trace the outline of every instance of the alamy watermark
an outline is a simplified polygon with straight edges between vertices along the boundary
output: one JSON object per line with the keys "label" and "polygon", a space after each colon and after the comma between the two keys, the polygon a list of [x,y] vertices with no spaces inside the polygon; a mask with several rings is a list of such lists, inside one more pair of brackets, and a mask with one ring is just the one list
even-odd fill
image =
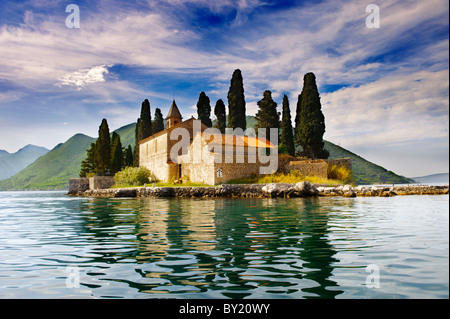
{"label": "alamy watermark", "polygon": [[74,28],[80,28],[80,10],[78,5],[74,4],[68,4],[65,10],[66,13],[70,13],[66,18],[65,23],[67,28],[71,29]]}
{"label": "alamy watermark", "polygon": [[366,287],[371,289],[376,288],[380,288],[380,269],[378,265],[374,264],[369,264],[366,268],[366,273],[370,273],[369,274],[366,278],[365,283]]}
{"label": "alamy watermark", "polygon": [[378,5],[374,4],[369,4],[366,8],[366,13],[370,13],[366,18],[365,23],[367,28],[380,28],[380,9]]}
{"label": "alamy watermark", "polygon": [[80,287],[80,271],[78,267],[76,266],[67,266],[65,270],[66,274],[67,272],[66,283],[66,288],[72,289],[76,288],[75,289]]}

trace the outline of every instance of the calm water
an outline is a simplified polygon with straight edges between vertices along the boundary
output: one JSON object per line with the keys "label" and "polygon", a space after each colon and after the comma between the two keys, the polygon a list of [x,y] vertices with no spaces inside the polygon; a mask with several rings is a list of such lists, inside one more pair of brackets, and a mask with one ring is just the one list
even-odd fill
{"label": "calm water", "polygon": [[400,196],[388,198],[246,199],[105,199],[71,198],[60,192],[0,192],[0,298],[265,298],[449,298],[449,196]]}

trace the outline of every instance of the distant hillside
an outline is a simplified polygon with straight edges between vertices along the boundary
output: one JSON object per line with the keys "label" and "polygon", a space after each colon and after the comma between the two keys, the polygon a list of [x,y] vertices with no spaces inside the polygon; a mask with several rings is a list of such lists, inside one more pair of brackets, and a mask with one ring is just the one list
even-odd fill
{"label": "distant hillside", "polygon": [[8,178],[14,175],[32,163],[38,158],[46,154],[49,150],[43,147],[32,145],[29,144],[14,153],[9,153],[3,150],[0,150],[0,180]]}
{"label": "distant hillside", "polygon": [[371,162],[343,148],[328,141],[325,141],[325,148],[330,152],[330,158],[343,158],[350,157],[352,162],[352,167],[355,183],[359,185],[374,184],[399,184],[412,183],[414,181],[406,177],[398,175],[393,172]]}
{"label": "distant hillside", "polygon": [[[64,143],[60,143],[53,149],[17,174],[5,180],[0,180],[0,190],[6,190],[39,189],[43,190],[52,189],[64,189],[68,187],[68,179],[80,176],[81,161],[86,158],[86,152],[92,142],[97,139],[81,134],[76,134]],[[134,147],[135,123],[133,123],[120,128],[116,131],[121,137],[121,141],[125,147],[130,144]]]}
{"label": "distant hillside", "polygon": [[58,145],[53,149],[17,174],[7,179],[0,182],[0,190],[29,189],[63,189],[67,187],[69,178],[78,176],[79,174],[81,161],[86,157],[86,151],[95,139],[82,134],[76,134],[64,143]]}
{"label": "distant hillside", "polygon": [[413,177],[412,179],[417,182],[420,183],[436,184],[437,183],[444,183],[448,184],[449,182],[449,173],[442,173],[438,174],[434,174],[425,176],[417,177]]}

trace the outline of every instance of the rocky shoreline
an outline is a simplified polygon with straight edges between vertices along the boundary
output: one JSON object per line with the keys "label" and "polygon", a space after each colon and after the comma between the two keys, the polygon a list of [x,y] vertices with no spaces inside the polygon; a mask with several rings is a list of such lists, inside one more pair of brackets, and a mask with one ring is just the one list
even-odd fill
{"label": "rocky shoreline", "polygon": [[371,197],[387,197],[401,195],[430,195],[449,194],[449,185],[444,185],[440,186],[424,185],[362,186],[353,187],[350,185],[327,186],[323,185],[312,184],[308,182],[300,182],[296,184],[275,183],[269,184],[225,184],[214,187],[144,187],[97,189],[68,193],[71,196],[94,197],[104,197],[108,198],[123,197],[197,197],[204,198],[227,197],[254,198],[273,198],[280,197],[284,198],[301,197],[335,196],[352,197],[362,196]]}

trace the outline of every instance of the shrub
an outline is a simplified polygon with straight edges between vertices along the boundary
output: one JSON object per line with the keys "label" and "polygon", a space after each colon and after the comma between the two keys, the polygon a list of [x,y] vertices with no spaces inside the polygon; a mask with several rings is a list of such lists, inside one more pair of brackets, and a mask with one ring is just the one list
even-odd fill
{"label": "shrub", "polygon": [[330,179],[334,179],[342,181],[346,183],[351,183],[353,180],[353,175],[351,170],[344,166],[330,165],[329,164],[327,168],[328,170],[328,178]]}
{"label": "shrub", "polygon": [[127,167],[121,171],[117,172],[114,177],[116,184],[126,186],[137,186],[141,185],[155,181],[155,178],[147,168],[139,167]]}

